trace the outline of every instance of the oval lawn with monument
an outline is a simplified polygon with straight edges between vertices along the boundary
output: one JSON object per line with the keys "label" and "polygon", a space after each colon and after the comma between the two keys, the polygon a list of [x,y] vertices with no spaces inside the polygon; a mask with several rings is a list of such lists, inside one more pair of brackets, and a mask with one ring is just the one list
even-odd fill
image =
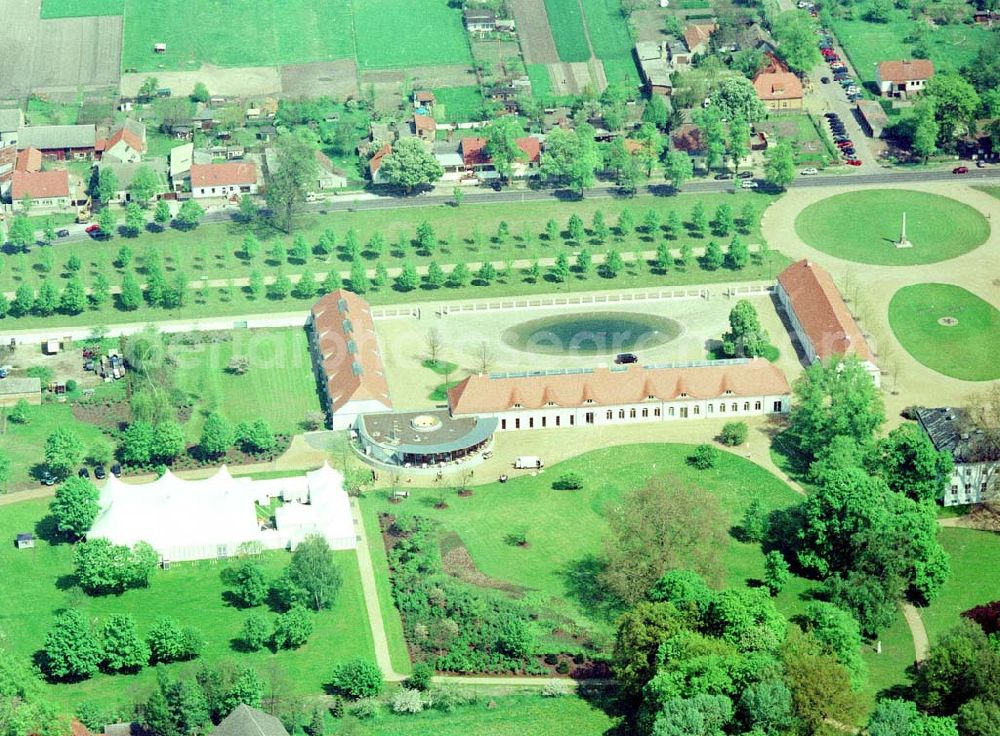
{"label": "oval lawn with monument", "polygon": [[918,284],[902,288],[893,295],[889,305],[889,321],[895,336],[906,350],[920,363],[933,370],[953,378],[972,381],[988,381],[1000,378],[1000,364],[995,359],[1000,350],[1000,312],[990,304],[963,288],[948,284]]}
{"label": "oval lawn with monument", "polygon": [[680,335],[684,329],[678,322],[668,317],[658,315],[608,311],[602,312],[561,314],[534,319],[511,326],[502,333],[501,338],[505,344],[518,350],[548,355],[611,355],[622,352],[637,352],[666,344]]}
{"label": "oval lawn with monument", "polygon": [[796,233],[807,245],[838,258],[867,264],[901,266],[934,263],[954,258],[972,250],[985,242],[990,232],[989,222],[980,212],[968,205],[945,196],[909,190],[875,189],[850,192],[819,200],[801,211],[795,222]]}

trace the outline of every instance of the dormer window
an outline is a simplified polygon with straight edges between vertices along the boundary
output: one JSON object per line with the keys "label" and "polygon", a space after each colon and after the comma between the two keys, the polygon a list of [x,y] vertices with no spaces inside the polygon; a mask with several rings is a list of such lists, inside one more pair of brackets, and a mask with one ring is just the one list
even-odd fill
{"label": "dormer window", "polygon": [[513,408],[522,408],[522,404],[518,402],[516,402],[513,404]]}
{"label": "dormer window", "polygon": [[688,396],[689,395],[685,392],[681,392],[679,395],[680,398],[687,398]]}
{"label": "dormer window", "polygon": [[547,401],[545,405],[547,407],[551,407],[556,406],[555,402],[551,401]]}
{"label": "dormer window", "polygon": [[646,396],[647,401],[648,400],[655,400],[656,397],[654,395],[650,394]]}
{"label": "dormer window", "polygon": [[733,391],[731,389],[727,389],[724,393],[724,395],[729,396],[733,395]]}
{"label": "dormer window", "polygon": [[589,405],[594,403],[594,400],[589,398],[587,399],[586,399],[584,403]]}

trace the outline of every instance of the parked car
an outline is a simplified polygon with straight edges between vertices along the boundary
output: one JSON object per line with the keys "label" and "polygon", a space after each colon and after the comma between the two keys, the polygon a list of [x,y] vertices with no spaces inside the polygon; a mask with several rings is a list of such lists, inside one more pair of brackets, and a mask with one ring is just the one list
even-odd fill
{"label": "parked car", "polygon": [[863,162],[859,159],[854,158],[856,159],[850,159],[846,161],[847,164],[851,166],[861,166]]}
{"label": "parked car", "polygon": [[111,473],[116,477],[120,477],[122,472],[120,464],[115,463],[111,467]]}
{"label": "parked car", "polygon": [[799,173],[802,175],[817,175],[819,172],[817,168],[813,167],[809,167],[804,169]]}
{"label": "parked car", "polygon": [[829,84],[831,80],[828,76],[824,76],[820,78],[821,84]]}
{"label": "parked car", "polygon": [[741,187],[744,189],[755,189],[759,187],[758,182],[752,179],[746,179],[741,182]]}
{"label": "parked car", "polygon": [[968,167],[963,165],[964,166],[959,166],[953,169],[952,172],[954,174],[967,174],[969,171]]}
{"label": "parked car", "polygon": [[638,362],[638,358],[635,354],[631,353],[621,353],[616,356],[614,362],[617,364],[633,364]]}
{"label": "parked car", "polygon": [[85,229],[85,232],[90,236],[95,238],[99,236],[101,232],[100,226],[96,224],[92,224]]}
{"label": "parked car", "polygon": [[828,112],[824,113],[824,117],[828,119],[839,119],[839,115],[837,113],[830,111],[832,112]]}
{"label": "parked car", "polygon": [[753,173],[750,171],[741,171],[737,176],[737,178],[742,179],[749,179],[753,177]]}
{"label": "parked car", "polygon": [[81,467],[78,472],[78,476],[81,478],[90,478],[90,473],[87,467]]}
{"label": "parked car", "polygon": [[105,469],[103,465],[96,465],[94,471],[94,477],[99,480],[105,479],[106,475]]}
{"label": "parked car", "polygon": [[985,161],[981,160],[977,160],[976,163],[976,167],[979,168],[985,168],[987,167],[987,163]]}
{"label": "parked car", "polygon": [[723,172],[715,175],[714,180],[728,180],[733,178],[733,174],[729,172]]}
{"label": "parked car", "polygon": [[843,149],[853,147],[853,142],[850,140],[842,140],[836,143],[837,147]]}
{"label": "parked car", "polygon": [[44,470],[41,474],[39,479],[42,485],[51,486],[55,484],[56,480],[55,476],[47,470]]}
{"label": "parked car", "polygon": [[62,238],[67,237],[71,234],[70,233],[68,229],[61,229],[56,232],[57,237]]}

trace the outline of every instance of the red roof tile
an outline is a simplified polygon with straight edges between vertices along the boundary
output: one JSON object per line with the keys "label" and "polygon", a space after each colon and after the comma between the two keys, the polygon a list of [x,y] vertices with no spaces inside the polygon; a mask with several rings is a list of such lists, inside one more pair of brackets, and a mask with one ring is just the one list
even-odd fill
{"label": "red roof tile", "polygon": [[392,148],[390,144],[384,144],[371,158],[368,163],[370,173],[373,178],[381,167],[383,159],[392,152]]}
{"label": "red roof tile", "polygon": [[366,301],[354,293],[341,289],[325,294],[312,308],[313,330],[319,351],[332,411],[335,412],[351,401],[364,400],[375,400],[390,408],[392,406],[370,307]]}
{"label": "red roof tile", "polygon": [[67,170],[56,170],[44,172],[36,172],[14,171],[11,193],[13,200],[20,200],[26,195],[34,199],[43,199],[69,196],[69,179]]}
{"label": "red roof tile", "polygon": [[42,162],[42,155],[40,150],[29,147],[17,153],[15,169],[24,172],[37,172],[41,170]]}
{"label": "red roof tile", "polygon": [[541,148],[541,141],[537,138],[528,136],[516,139],[516,144],[527,156],[527,163],[536,163],[540,160]]}
{"label": "red roof tile", "polygon": [[192,164],[190,174],[192,187],[233,186],[255,184],[257,180],[256,164],[248,162],[226,162],[228,163]]}
{"label": "red roof tile", "polygon": [[471,375],[449,391],[449,404],[453,415],[462,415],[501,412],[512,408],[515,402],[529,409],[551,405],[573,408],[589,405],[610,406],[638,403],[650,399],[668,401],[680,398],[712,399],[724,396],[727,390],[740,397],[785,395],[790,391],[788,382],[781,370],[764,359],[755,359],[743,363],[677,368],[647,368],[636,366],[614,370],[599,368],[591,372],[534,376],[493,378],[486,375]]}
{"label": "red roof tile", "polygon": [[788,266],[778,277],[778,282],[787,295],[794,314],[819,358],[824,361],[836,355],[856,355],[861,359],[875,364],[875,359],[856,322],[849,311],[829,273],[815,263],[805,259]]}
{"label": "red roof tile", "polygon": [[797,99],[803,99],[803,90],[801,82],[795,74],[787,72],[766,72],[758,74],[752,82],[759,98],[765,101]]}
{"label": "red roof tile", "polygon": [[465,137],[461,139],[460,148],[464,163],[468,166],[479,165],[484,165],[490,163],[490,158],[486,150],[488,140],[484,137]]}
{"label": "red roof tile", "polygon": [[416,130],[424,130],[429,132],[432,134],[436,132],[436,122],[432,117],[416,114],[413,116],[414,120],[414,126]]}
{"label": "red roof tile", "polygon": [[925,80],[931,78],[934,74],[934,65],[930,60],[922,59],[909,60],[885,61],[877,64],[877,76],[881,81],[900,82],[915,80]]}

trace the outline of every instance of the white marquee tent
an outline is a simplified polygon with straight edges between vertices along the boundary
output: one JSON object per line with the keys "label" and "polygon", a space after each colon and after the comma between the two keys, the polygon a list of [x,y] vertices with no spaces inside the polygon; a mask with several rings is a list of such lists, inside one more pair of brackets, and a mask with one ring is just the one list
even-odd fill
{"label": "white marquee tent", "polygon": [[[149,484],[128,484],[111,475],[100,494],[100,512],[87,537],[103,537],[116,544],[134,545],[137,541],[145,541],[154,547],[164,560],[179,561],[236,556],[244,543],[257,543],[266,549],[293,549],[309,534],[321,534],[333,549],[354,549],[357,539],[348,496],[343,489],[343,475],[325,464],[303,476],[262,480],[234,478],[224,465],[212,478],[185,481],[168,471],[160,478]],[[254,503],[268,504],[273,497],[285,501],[275,511],[276,529],[265,528],[258,520]]]}

